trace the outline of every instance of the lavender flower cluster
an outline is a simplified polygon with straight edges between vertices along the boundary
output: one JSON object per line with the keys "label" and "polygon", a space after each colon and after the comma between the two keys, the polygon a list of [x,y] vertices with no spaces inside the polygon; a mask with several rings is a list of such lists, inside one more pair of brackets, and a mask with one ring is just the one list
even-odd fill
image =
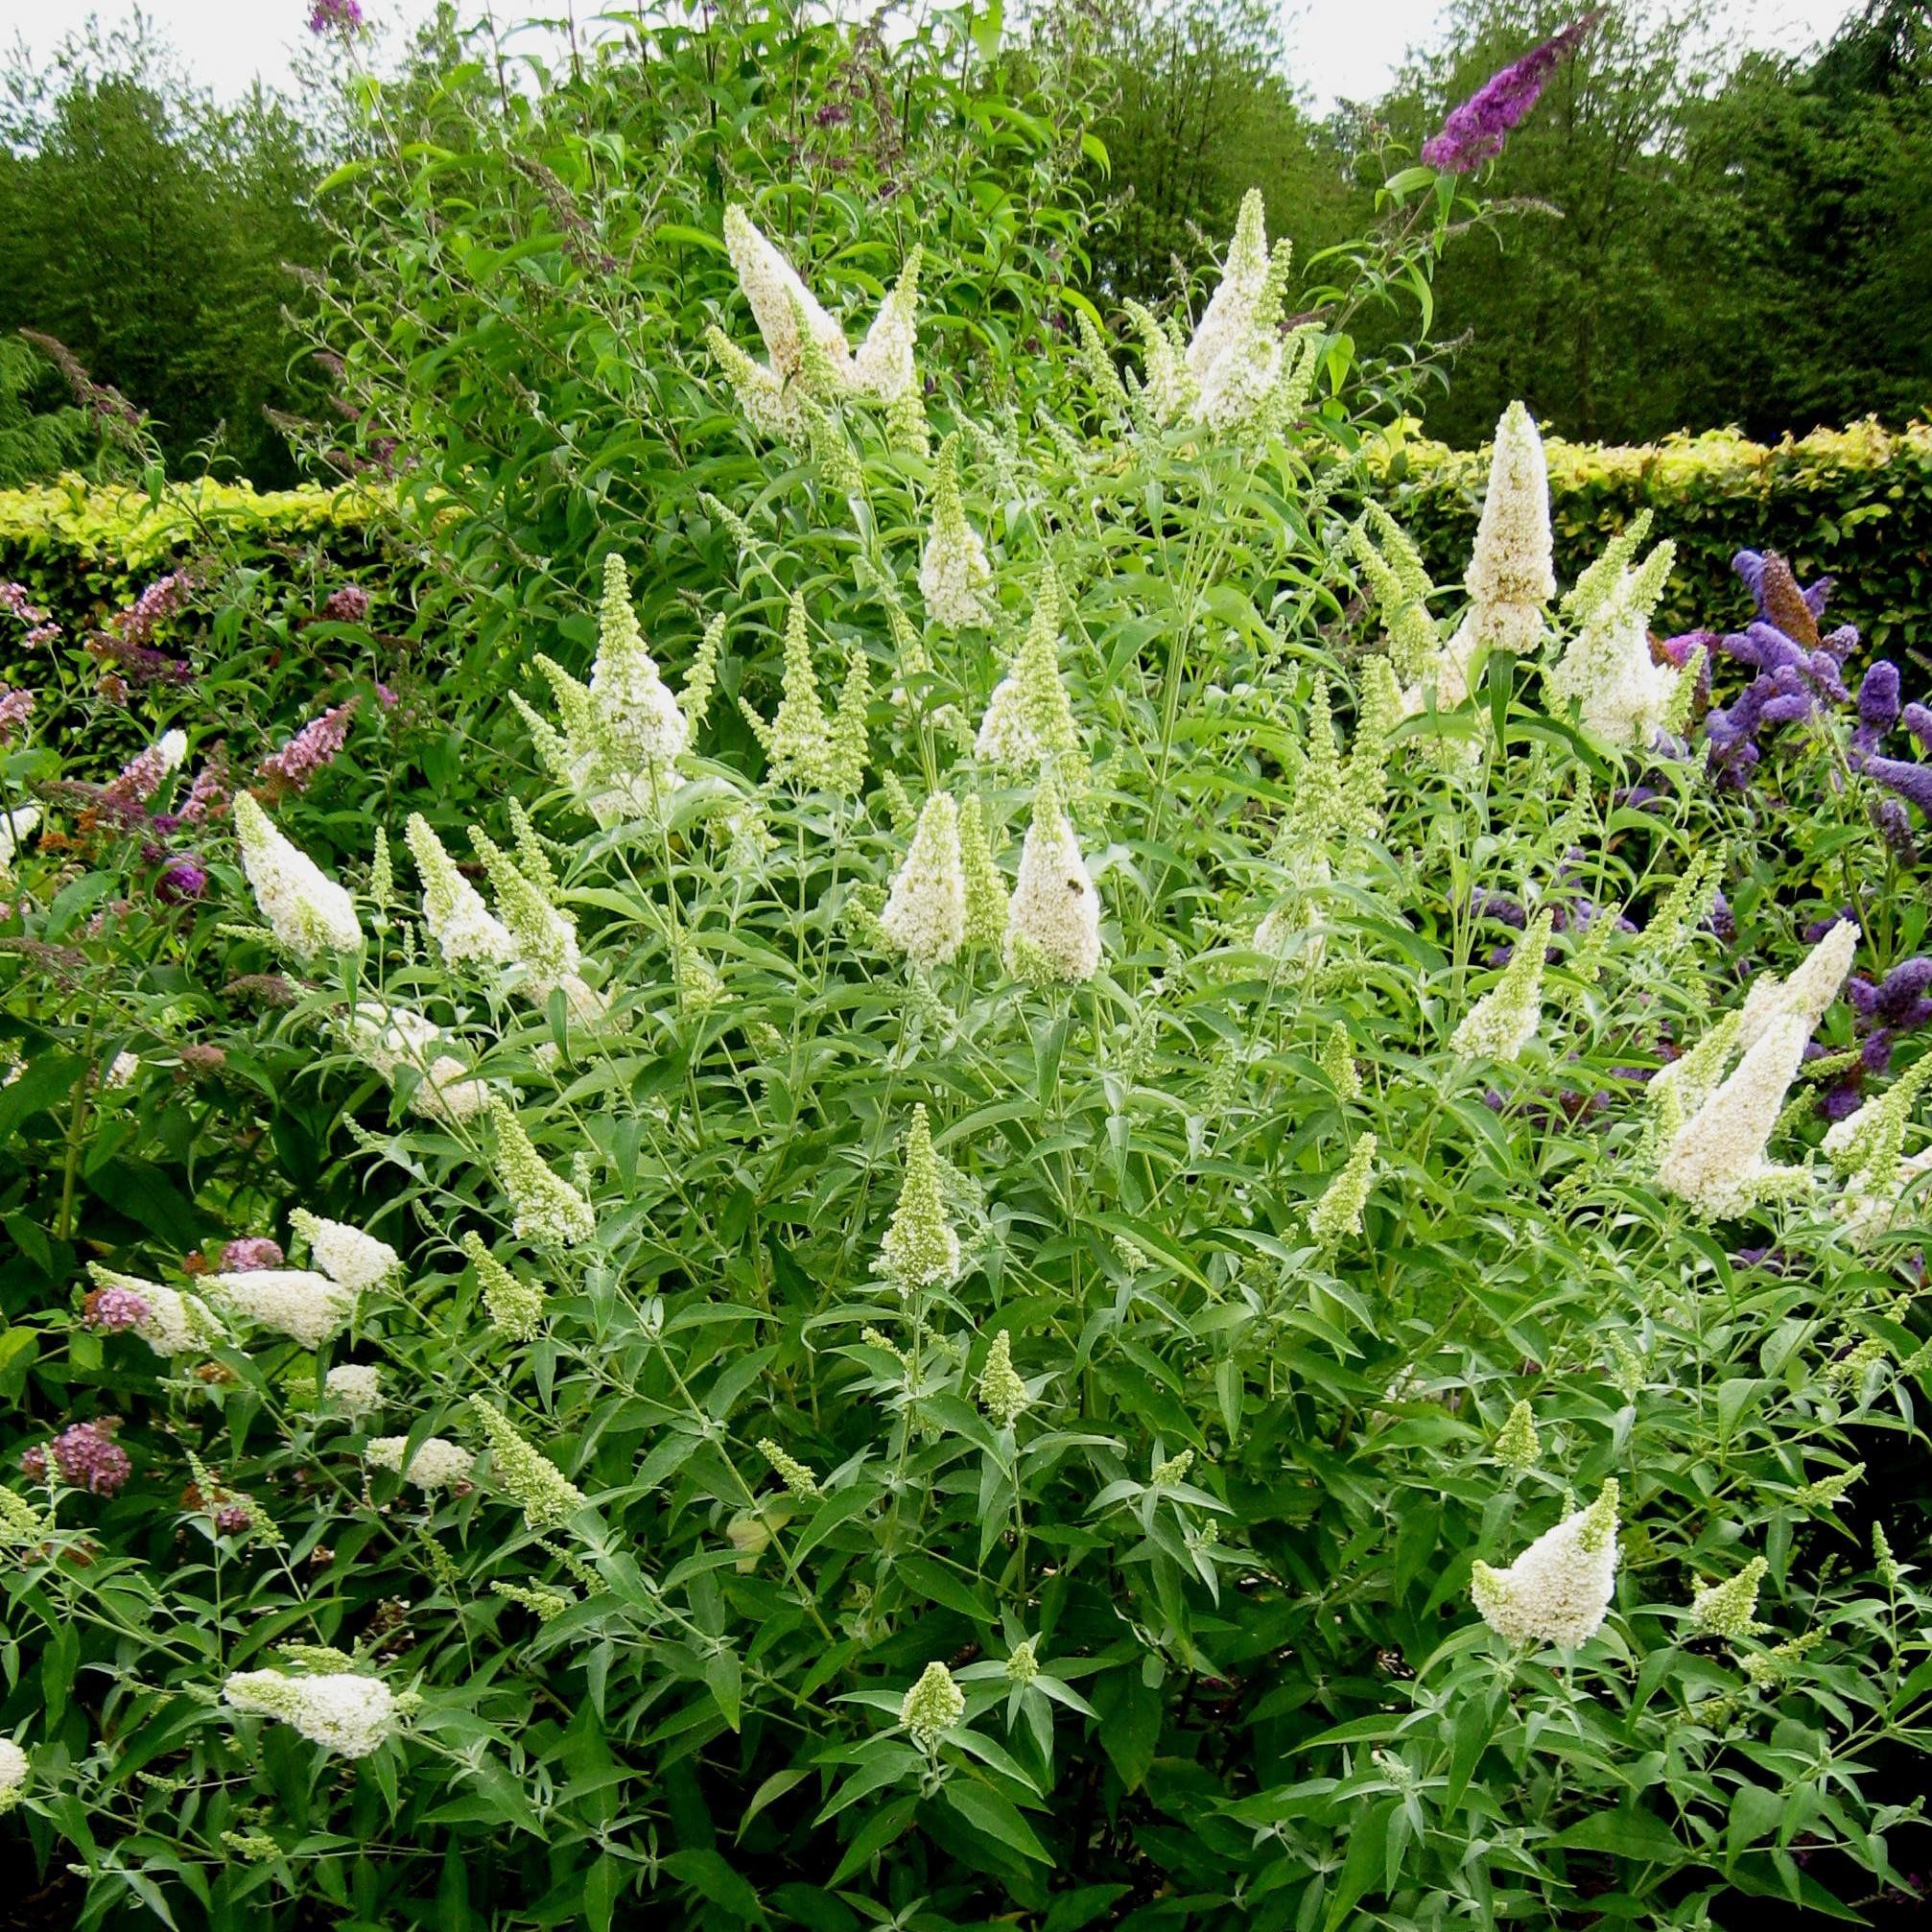
{"label": "lavender flower cluster", "polygon": [[1588,13],[1491,77],[1476,93],[1449,112],[1442,129],[1422,145],[1421,158],[1425,164],[1446,174],[1467,175],[1502,151],[1509,135],[1532,111],[1560,61],[1573,53],[1602,14],[1600,9]]}
{"label": "lavender flower cluster", "polygon": [[1801,588],[1787,562],[1776,553],[1738,552],[1732,566],[1755,597],[1755,616],[1742,632],[1709,637],[1716,649],[1755,673],[1744,692],[1729,705],[1711,710],[1705,720],[1710,768],[1719,781],[1742,789],[1761,755],[1760,737],[1765,731],[1818,716],[1826,703],[1840,704],[1850,701],[1844,675],[1845,659],[1858,642],[1858,630],[1848,624],[1825,634],[1820,627],[1832,583],[1827,577]]}

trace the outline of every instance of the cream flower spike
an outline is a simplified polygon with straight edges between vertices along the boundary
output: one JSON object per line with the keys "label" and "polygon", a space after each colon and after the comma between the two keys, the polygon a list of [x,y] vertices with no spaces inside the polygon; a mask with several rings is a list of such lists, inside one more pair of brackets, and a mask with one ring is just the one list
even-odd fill
{"label": "cream flower spike", "polygon": [[1746,1212],[1760,1201],[1790,1193],[1809,1182],[1808,1169],[1769,1166],[1763,1157],[1791,1082],[1800,1068],[1811,1029],[1802,1017],[1788,1012],[1778,1016],[1731,1074],[1677,1132],[1659,1165],[1658,1181],[1662,1190],[1683,1199],[1700,1215],[1719,1219]]}
{"label": "cream flower spike", "polygon": [[1597,1634],[1612,1600],[1618,1559],[1617,1529],[1618,1485],[1607,1480],[1597,1499],[1539,1537],[1503,1571],[1479,1561],[1473,1565],[1471,1588],[1476,1609],[1490,1627],[1512,1643],[1574,1649]]}
{"label": "cream flower spike", "polygon": [[784,254],[766,238],[741,204],[732,203],[724,211],[724,234],[727,251],[766,344],[773,370],[782,377],[797,378],[805,366],[804,332],[815,342],[844,381],[852,356],[841,325],[820,305]]}
{"label": "cream flower spike", "polygon": [[1545,635],[1544,610],[1555,594],[1546,459],[1538,428],[1521,402],[1513,401],[1497,423],[1478,530],[1466,577],[1478,646],[1518,653],[1535,650]]}
{"label": "cream flower spike", "polygon": [[1205,386],[1218,364],[1227,356],[1242,354],[1266,285],[1270,260],[1266,240],[1263,200],[1260,189],[1250,189],[1243,200],[1220,281],[1187,347],[1184,360],[1187,372],[1196,389]]}
{"label": "cream flower spike", "polygon": [[923,250],[916,245],[907,255],[895,284],[883,300],[879,312],[853,359],[851,376],[853,388],[889,406],[913,393],[918,379],[915,363],[917,287]]}

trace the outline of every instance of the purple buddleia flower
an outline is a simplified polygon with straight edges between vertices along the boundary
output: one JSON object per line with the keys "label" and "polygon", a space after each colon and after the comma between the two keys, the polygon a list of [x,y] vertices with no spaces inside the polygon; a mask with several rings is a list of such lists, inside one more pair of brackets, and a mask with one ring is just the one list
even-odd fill
{"label": "purple buddleia flower", "polygon": [[363,30],[365,24],[360,0],[314,0],[308,25],[309,31],[318,36],[333,32],[352,35]]}
{"label": "purple buddleia flower", "polygon": [[192,858],[183,855],[169,862],[155,883],[155,896],[165,904],[179,905],[199,901],[206,893],[209,877],[204,867]]}
{"label": "purple buddleia flower", "polygon": [[1527,911],[1520,902],[1507,895],[1477,889],[1472,897],[1472,910],[1475,916],[1493,918],[1518,931],[1526,930],[1528,918]]}
{"label": "purple buddleia flower", "polygon": [[1932,753],[1932,707],[1916,702],[1905,704],[1900,716],[1900,720],[1924,752]]}
{"label": "purple buddleia flower", "polygon": [[106,1286],[91,1290],[83,1299],[82,1321],[88,1328],[104,1332],[118,1332],[134,1329],[151,1317],[153,1310],[148,1301],[134,1291],[117,1286]]}
{"label": "purple buddleia flower", "polygon": [[1906,808],[1897,797],[1873,800],[1869,807],[1869,817],[1888,849],[1908,865],[1917,865],[1919,854],[1917,842],[1913,836],[1909,813]]}
{"label": "purple buddleia flower", "polygon": [[335,590],[324,603],[319,614],[323,621],[351,624],[362,624],[366,617],[371,603],[370,593],[362,586],[349,583]]}
{"label": "purple buddleia flower", "polygon": [[1837,1082],[1822,1092],[1817,1110],[1820,1117],[1834,1124],[1856,1113],[1864,1103],[1855,1076]]}
{"label": "purple buddleia flower", "polygon": [[1854,909],[1849,906],[1807,924],[1800,935],[1806,946],[1814,946],[1824,939],[1837,925],[1853,921],[1855,917]]}
{"label": "purple buddleia flower", "polygon": [[1737,931],[1734,913],[1723,891],[1715,892],[1711,910],[1703,923],[1704,929],[1709,931],[1725,945],[1735,944]]}
{"label": "purple buddleia flower", "polygon": [[1860,974],[1847,981],[1846,996],[1859,1017],[1884,1029],[1910,1030],[1932,1021],[1932,955],[1919,954],[1898,963],[1876,983]]}
{"label": "purple buddleia flower", "polygon": [[1469,174],[1502,151],[1509,134],[1531,113],[1559,62],[1572,54],[1600,16],[1599,9],[1585,15],[1491,77],[1473,96],[1450,111],[1441,130],[1425,142],[1421,151],[1422,162],[1443,174]]}
{"label": "purple buddleia flower", "polygon": [[31,1473],[45,1475],[49,1459],[62,1481],[94,1494],[110,1496],[118,1493],[131,1473],[131,1462],[127,1452],[112,1438],[120,1424],[115,1417],[99,1422],[75,1423],[42,1449],[29,1450],[21,1461]]}
{"label": "purple buddleia flower", "polygon": [[[1805,588],[1798,585],[1787,565],[1777,554],[1741,550],[1732,558],[1732,569],[1753,595],[1760,618],[1777,624],[1781,614],[1798,625],[1790,634],[1797,638],[1802,630],[1809,630],[1815,639],[1817,625],[1822,620],[1834,580],[1822,577]],[[1809,625],[1797,616],[1786,590],[1787,584],[1809,617]]]}
{"label": "purple buddleia flower", "polygon": [[277,1242],[266,1237],[241,1237],[227,1242],[222,1251],[221,1261],[223,1270],[231,1273],[280,1268],[285,1258],[284,1252]]}
{"label": "purple buddleia flower", "polygon": [[1865,774],[1904,799],[1928,817],[1932,819],[1932,765],[1867,756],[1859,766]]}
{"label": "purple buddleia flower", "polygon": [[1897,720],[1900,707],[1900,686],[1898,669],[1888,660],[1879,659],[1869,666],[1860,684],[1857,700],[1858,722],[1851,742],[1852,756],[1878,751],[1884,738]]}
{"label": "purple buddleia flower", "polygon": [[302,791],[317,772],[327,767],[341,751],[346,740],[349,725],[361,700],[353,696],[309,722],[276,752],[263,759],[259,772],[278,789]]}

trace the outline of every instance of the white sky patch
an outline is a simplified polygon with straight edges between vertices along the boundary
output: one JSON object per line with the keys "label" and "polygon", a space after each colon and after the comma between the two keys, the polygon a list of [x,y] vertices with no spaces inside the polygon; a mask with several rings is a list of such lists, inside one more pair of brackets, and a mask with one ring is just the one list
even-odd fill
{"label": "white sky patch", "polygon": [[[1325,109],[1338,97],[1366,100],[1380,94],[1409,51],[1434,42],[1441,0],[1304,0],[1287,11],[1292,77],[1317,108]],[[292,57],[307,40],[308,0],[146,0],[144,11],[160,34],[175,46],[190,75],[224,100],[244,94],[255,77],[283,91],[295,87]],[[1856,0],[1730,0],[1719,8],[1721,32],[1733,43],[1799,53],[1825,39],[1854,8]],[[134,10],[130,0],[0,0],[0,39],[23,38],[35,61],[46,61],[62,39],[96,12],[106,27],[126,21]],[[399,39],[432,16],[435,0],[363,0],[365,14]],[[592,0],[554,0],[530,10],[593,22],[603,8]],[[464,21],[482,18],[485,0],[459,0]],[[497,0],[497,20],[514,20],[522,10],[515,0]]]}

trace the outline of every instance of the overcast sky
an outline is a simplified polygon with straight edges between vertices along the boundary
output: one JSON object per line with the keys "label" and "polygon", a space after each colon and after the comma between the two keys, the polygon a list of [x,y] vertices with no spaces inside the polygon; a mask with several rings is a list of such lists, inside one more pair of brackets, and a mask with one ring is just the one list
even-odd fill
{"label": "overcast sky", "polygon": [[[1428,43],[1441,0],[1290,0],[1294,77],[1322,107],[1338,96],[1371,99],[1380,91],[1408,48]],[[222,97],[238,95],[257,74],[272,84],[288,84],[291,50],[304,38],[309,0],[147,0],[145,12],[179,51],[192,75]],[[1854,0],[1720,0],[1732,36],[1748,44],[1801,51],[1828,34],[1854,5]],[[35,59],[44,59],[66,34],[96,12],[106,22],[124,21],[132,11],[130,0],[0,0],[0,42],[23,36]],[[363,0],[365,15],[402,26],[412,25],[433,12],[433,0]],[[498,0],[498,17],[516,17],[525,12],[561,13],[570,0],[522,6],[515,0]],[[574,0],[578,18],[595,17],[599,0]],[[460,0],[465,18],[480,13],[483,0]]]}

